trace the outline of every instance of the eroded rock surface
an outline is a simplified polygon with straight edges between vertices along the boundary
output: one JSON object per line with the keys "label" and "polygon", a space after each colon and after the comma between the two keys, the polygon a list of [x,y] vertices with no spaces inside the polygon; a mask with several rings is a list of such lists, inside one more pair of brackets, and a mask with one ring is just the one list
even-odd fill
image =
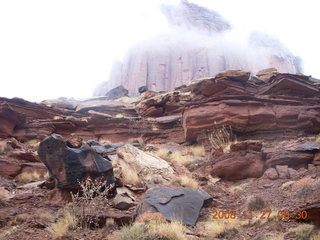
{"label": "eroded rock surface", "polygon": [[96,178],[99,177],[104,177],[107,185],[112,184],[115,180],[112,165],[109,161],[103,158],[87,145],[84,145],[80,148],[69,148],[61,136],[54,134],[45,139],[40,143],[38,152],[41,160],[47,167],[51,176],[56,179],[58,184],[57,186],[61,188],[73,188],[79,186],[79,183],[86,177]]}
{"label": "eroded rock surface", "polygon": [[167,220],[180,222],[186,225],[190,225],[194,226],[196,224],[201,208],[212,201],[212,198],[209,194],[202,190],[196,190],[188,188],[181,188],[159,187],[149,189],[145,194],[141,205],[138,210],[138,216],[145,212],[160,212]]}

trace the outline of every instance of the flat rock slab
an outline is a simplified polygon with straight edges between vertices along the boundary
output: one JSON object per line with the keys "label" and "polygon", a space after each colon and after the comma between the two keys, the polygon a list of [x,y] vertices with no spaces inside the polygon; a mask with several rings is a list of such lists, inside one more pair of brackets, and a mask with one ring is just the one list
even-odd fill
{"label": "flat rock slab", "polygon": [[195,225],[199,216],[201,208],[206,204],[212,201],[212,197],[206,192],[202,190],[197,190],[189,188],[167,187],[156,187],[150,189],[146,192],[142,203],[138,209],[137,213],[140,215],[145,212],[160,212],[167,220],[174,221],[178,221],[186,225]]}

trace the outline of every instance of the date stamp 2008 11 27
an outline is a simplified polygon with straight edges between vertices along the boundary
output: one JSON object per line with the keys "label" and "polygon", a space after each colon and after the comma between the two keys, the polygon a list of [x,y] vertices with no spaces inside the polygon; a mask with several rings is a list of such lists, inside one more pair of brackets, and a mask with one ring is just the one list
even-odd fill
{"label": "date stamp 2008 11 27", "polygon": [[304,210],[299,211],[291,212],[287,210],[282,210],[274,211],[268,210],[252,211],[246,210],[248,211],[242,211],[238,212],[234,210],[214,210],[213,209],[211,218],[214,219],[248,219],[257,218],[262,220],[265,219],[276,218],[280,220],[287,220],[291,218],[294,219],[300,220],[304,220],[308,219],[308,212]]}

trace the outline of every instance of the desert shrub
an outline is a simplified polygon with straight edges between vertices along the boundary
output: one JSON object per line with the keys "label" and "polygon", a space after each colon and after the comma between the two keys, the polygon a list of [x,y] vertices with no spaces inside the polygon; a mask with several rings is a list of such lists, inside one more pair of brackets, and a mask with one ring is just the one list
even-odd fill
{"label": "desert shrub", "polygon": [[187,175],[182,175],[178,177],[179,182],[183,187],[187,187],[195,189],[199,188],[199,184],[197,180]]}
{"label": "desert shrub", "polygon": [[115,238],[117,240],[187,240],[186,236],[184,232],[184,226],[181,224],[176,222],[166,223],[161,223],[154,221],[146,223],[136,222],[131,225],[123,227],[117,234]]}
{"label": "desert shrub", "polygon": [[12,147],[9,145],[8,144],[6,141],[0,141],[0,154],[2,154],[11,150],[12,150]]}
{"label": "desert shrub", "polygon": [[313,225],[309,224],[301,224],[297,227],[289,230],[289,232],[294,233],[296,238],[294,239],[299,240],[309,240],[310,238],[311,233],[314,227]]}
{"label": "desert shrub", "polygon": [[175,161],[185,166],[189,165],[190,164],[195,160],[190,157],[191,156],[186,156],[182,155],[182,153],[178,151],[176,152],[175,152],[170,155],[170,159],[173,161]]}
{"label": "desert shrub", "polygon": [[71,193],[72,197],[72,202],[66,207],[66,211],[68,211],[72,214],[76,216],[80,225],[80,227],[85,228],[94,227],[98,227],[99,218],[100,214],[104,212],[110,205],[108,198],[110,190],[114,185],[112,184],[108,186],[105,185],[105,181],[101,179],[97,179],[93,180],[91,178],[87,178],[86,180],[80,183],[81,191],[75,193]]}
{"label": "desert shrub", "polygon": [[7,238],[18,230],[17,227],[18,226],[11,226],[10,228],[5,230],[1,232],[0,233],[0,240],[4,240],[9,239]]}
{"label": "desert shrub", "polygon": [[317,234],[312,236],[311,239],[312,240],[320,240],[320,233]]}
{"label": "desert shrub", "polygon": [[250,211],[254,211],[261,210],[265,207],[265,203],[263,199],[260,197],[254,196],[252,196],[248,198],[247,205],[247,209]]}
{"label": "desert shrub", "polygon": [[141,183],[141,180],[136,170],[132,168],[133,169],[128,169],[130,168],[123,170],[122,169],[123,178],[123,182],[127,184],[131,184],[136,185]]}
{"label": "desert shrub", "polygon": [[51,231],[52,231],[55,238],[60,238],[64,236],[68,233],[69,230],[74,229],[77,225],[78,221],[76,217],[77,216],[75,216],[69,212],[65,212],[63,216],[59,218],[58,218],[56,222],[51,224],[50,227]]}
{"label": "desert shrub", "polygon": [[170,223],[164,223],[156,224],[152,227],[150,231],[151,239],[156,239],[163,240],[161,239],[172,240],[185,240],[187,239],[185,234],[184,231],[184,226],[180,223],[176,222],[172,222]]}
{"label": "desert shrub", "polygon": [[188,152],[195,156],[205,156],[205,150],[204,146],[196,145],[198,146],[193,146],[189,147]]}
{"label": "desert shrub", "polygon": [[0,208],[6,206],[9,198],[9,192],[7,190],[2,187],[0,187]]}
{"label": "desert shrub", "polygon": [[231,126],[224,126],[224,125],[220,128],[216,128],[216,127],[211,131],[207,133],[207,137],[212,149],[217,150],[221,150],[225,153],[230,152],[230,146],[234,143],[236,142],[236,136],[233,134]]}
{"label": "desert shrub", "polygon": [[214,219],[206,223],[205,228],[205,233],[204,231],[205,236],[213,237],[214,238],[233,239],[233,236],[239,231],[238,229],[244,224],[239,221],[240,220],[234,219]]}
{"label": "desert shrub", "polygon": [[31,171],[33,172],[24,172],[18,175],[15,179],[20,182],[25,183],[34,181],[38,181],[45,178],[44,177],[43,175],[42,177],[40,173],[36,171]]}
{"label": "desert shrub", "polygon": [[148,224],[135,222],[131,225],[125,226],[118,232],[115,238],[117,239],[115,240],[145,240],[149,230],[149,226],[147,225]]}
{"label": "desert shrub", "polygon": [[169,160],[170,158],[169,151],[167,149],[163,149],[162,148],[158,149],[155,153],[155,155],[165,160]]}

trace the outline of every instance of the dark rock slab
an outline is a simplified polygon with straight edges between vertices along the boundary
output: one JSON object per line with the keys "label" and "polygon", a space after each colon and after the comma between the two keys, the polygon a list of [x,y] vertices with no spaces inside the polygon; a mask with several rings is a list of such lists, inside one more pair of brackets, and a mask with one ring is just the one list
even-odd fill
{"label": "dark rock slab", "polygon": [[97,153],[88,145],[84,144],[79,148],[70,148],[61,136],[56,134],[54,134],[44,139],[40,144],[38,152],[40,159],[47,167],[51,176],[57,180],[58,187],[63,188],[73,188],[78,187],[80,181],[82,181],[84,177],[92,177],[90,178],[105,177],[107,186],[115,181],[112,165],[110,162],[102,157]]}
{"label": "dark rock slab", "polygon": [[167,220],[174,221],[179,221],[186,225],[195,225],[199,216],[201,208],[212,201],[212,198],[209,194],[202,190],[197,190],[189,188],[165,187],[157,187],[147,190],[143,200],[136,214],[140,215],[145,212],[160,212]]}

